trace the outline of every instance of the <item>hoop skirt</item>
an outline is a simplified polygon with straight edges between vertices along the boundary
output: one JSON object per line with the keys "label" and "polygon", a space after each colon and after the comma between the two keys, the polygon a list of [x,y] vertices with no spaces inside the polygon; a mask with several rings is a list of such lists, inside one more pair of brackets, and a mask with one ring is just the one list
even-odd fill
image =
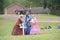
{"label": "hoop skirt", "polygon": [[40,29],[37,23],[37,20],[35,19],[33,19],[31,20],[32,24],[30,32],[30,34],[40,34]]}
{"label": "hoop skirt", "polygon": [[12,33],[12,35],[22,35],[22,33],[23,35],[22,30],[19,25],[20,23],[21,25],[22,21],[19,17],[15,25],[14,26]]}

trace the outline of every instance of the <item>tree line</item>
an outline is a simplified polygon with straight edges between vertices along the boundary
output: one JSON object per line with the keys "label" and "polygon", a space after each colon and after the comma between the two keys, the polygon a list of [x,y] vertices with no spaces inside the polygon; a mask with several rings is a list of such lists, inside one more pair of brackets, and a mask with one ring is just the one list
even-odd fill
{"label": "tree line", "polygon": [[[25,0],[27,1],[23,1],[27,3],[23,5],[29,4],[33,7],[43,7],[45,9],[47,7],[51,10],[51,14],[53,14],[60,15],[60,0]],[[4,10],[4,5],[5,5],[9,4],[8,0],[0,0],[0,14],[2,14]],[[17,0],[17,1],[18,1],[19,0]]]}
{"label": "tree line", "polygon": [[[45,9],[47,7],[51,10],[51,14],[60,15],[60,0],[28,0],[28,2],[29,2],[31,6],[41,7],[41,6]],[[35,4],[35,5],[34,6],[34,4]]]}
{"label": "tree line", "polygon": [[3,0],[0,0],[0,14],[2,14],[4,10],[2,9],[4,9],[3,4]]}

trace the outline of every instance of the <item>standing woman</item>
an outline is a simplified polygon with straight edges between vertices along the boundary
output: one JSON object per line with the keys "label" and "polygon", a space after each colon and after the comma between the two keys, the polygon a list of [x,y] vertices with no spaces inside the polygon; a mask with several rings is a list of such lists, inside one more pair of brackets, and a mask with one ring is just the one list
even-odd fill
{"label": "standing woman", "polygon": [[19,15],[18,19],[15,25],[14,26],[12,33],[12,35],[22,35],[22,33],[23,35],[22,30],[19,25],[23,23],[22,19],[23,17],[23,15]]}
{"label": "standing woman", "polygon": [[[27,12],[25,17],[24,20],[24,27],[27,27],[24,29],[25,35],[30,35],[30,28],[27,26],[30,26],[29,23],[30,25],[29,21],[30,23],[31,18],[29,13]],[[28,25],[27,24],[28,22]]]}
{"label": "standing woman", "polygon": [[30,32],[30,34],[40,34],[40,29],[38,25],[37,21],[34,15],[33,14],[31,22],[32,24]]}
{"label": "standing woman", "polygon": [[29,12],[31,15],[31,9],[32,9],[30,5]]}

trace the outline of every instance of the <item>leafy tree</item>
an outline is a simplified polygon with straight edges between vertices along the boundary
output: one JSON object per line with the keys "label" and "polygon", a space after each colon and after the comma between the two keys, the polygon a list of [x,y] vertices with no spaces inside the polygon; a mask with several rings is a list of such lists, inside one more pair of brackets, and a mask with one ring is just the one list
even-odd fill
{"label": "leafy tree", "polygon": [[0,14],[4,13],[3,12],[3,0],[0,0]]}
{"label": "leafy tree", "polygon": [[60,0],[51,0],[51,13],[56,15],[60,15]]}
{"label": "leafy tree", "polygon": [[27,0],[28,2],[28,4],[29,2],[32,7],[36,7],[43,6],[42,3],[43,5],[43,0]]}
{"label": "leafy tree", "polygon": [[47,0],[44,0],[43,3],[44,7],[43,5],[44,10],[47,6]]}

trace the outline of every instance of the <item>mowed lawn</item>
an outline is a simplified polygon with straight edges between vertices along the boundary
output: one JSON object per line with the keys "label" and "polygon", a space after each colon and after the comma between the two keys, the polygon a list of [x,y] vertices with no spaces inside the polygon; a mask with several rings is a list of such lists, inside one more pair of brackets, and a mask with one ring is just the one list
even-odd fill
{"label": "mowed lawn", "polygon": [[[40,28],[42,28],[47,25],[49,25],[53,28],[51,29],[41,29],[41,34],[35,35],[23,35],[25,36],[21,35],[17,36],[12,36],[11,34],[13,27],[16,22],[16,20],[7,19],[1,18],[0,19],[0,40],[60,40],[60,29],[56,29],[58,28],[56,27],[60,25],[60,22],[39,22],[38,24]],[[58,19],[59,19],[59,18],[58,17]]]}
{"label": "mowed lawn", "polygon": [[49,14],[51,15],[45,14],[31,14],[34,15],[37,19],[38,20],[60,20],[60,16],[53,15]]}

